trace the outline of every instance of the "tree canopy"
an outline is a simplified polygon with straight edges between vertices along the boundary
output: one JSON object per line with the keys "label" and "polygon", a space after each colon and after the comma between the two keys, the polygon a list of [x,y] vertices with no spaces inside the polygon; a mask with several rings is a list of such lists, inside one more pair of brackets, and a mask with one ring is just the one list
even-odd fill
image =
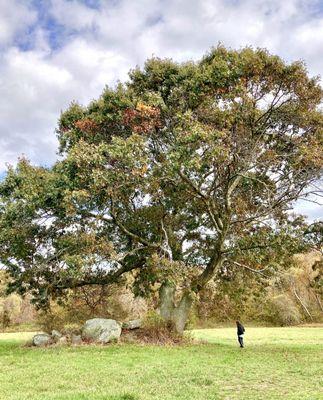
{"label": "tree canopy", "polygon": [[[66,289],[91,284],[107,284],[118,281],[126,272],[134,271],[136,293],[144,294],[157,283],[161,285],[161,314],[175,321],[178,330],[182,330],[195,295],[215,276],[240,268],[246,268],[261,273],[264,267],[274,269],[281,257],[297,251],[311,242],[313,235],[303,236],[304,221],[290,213],[294,201],[317,191],[316,184],[322,173],[322,150],[323,114],[319,107],[322,100],[322,91],[317,78],[310,78],[302,62],[288,63],[262,49],[228,50],[219,45],[198,62],[177,63],[169,59],[150,58],[143,67],[131,70],[128,83],[105,89],[99,99],[84,107],[74,103],[61,115],[57,130],[62,158],[51,168],[34,167],[27,160],[21,159],[16,168],[11,168],[0,188],[0,258],[12,276],[11,289],[22,293],[31,292],[39,305],[45,305],[51,297],[61,296]],[[182,291],[179,300],[175,305],[175,289]]]}

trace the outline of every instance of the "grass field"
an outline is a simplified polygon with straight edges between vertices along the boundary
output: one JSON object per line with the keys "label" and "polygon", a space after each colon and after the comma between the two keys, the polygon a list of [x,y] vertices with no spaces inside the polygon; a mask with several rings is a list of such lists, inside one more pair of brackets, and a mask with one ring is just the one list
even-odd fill
{"label": "grass field", "polygon": [[314,400],[323,399],[323,328],[248,328],[245,337],[246,349],[240,349],[236,344],[235,329],[231,328],[200,330],[192,332],[195,337],[209,341],[209,343],[179,347],[164,347],[125,345],[93,346],[50,348],[44,349],[23,347],[24,342],[31,337],[31,333],[0,334],[0,400],[61,400],[98,399],[103,400],[190,399],[194,400],[217,399],[254,399]]}

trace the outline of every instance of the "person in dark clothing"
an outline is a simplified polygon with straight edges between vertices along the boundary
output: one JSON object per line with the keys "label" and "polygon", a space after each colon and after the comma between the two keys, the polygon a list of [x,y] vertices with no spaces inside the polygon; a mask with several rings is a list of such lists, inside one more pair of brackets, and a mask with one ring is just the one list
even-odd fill
{"label": "person in dark clothing", "polygon": [[237,331],[238,339],[241,349],[242,348],[244,347],[243,338],[243,337],[245,330],[244,326],[242,325],[240,321],[237,320],[236,323],[237,327]]}

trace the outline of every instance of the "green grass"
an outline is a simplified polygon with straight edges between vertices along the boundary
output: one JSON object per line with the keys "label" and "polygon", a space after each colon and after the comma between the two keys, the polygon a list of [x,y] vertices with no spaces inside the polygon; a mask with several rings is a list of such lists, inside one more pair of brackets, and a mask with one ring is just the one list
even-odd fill
{"label": "green grass", "polygon": [[197,330],[193,333],[195,337],[208,340],[210,344],[203,344],[178,347],[162,347],[129,345],[87,346],[75,348],[50,348],[44,349],[23,347],[24,342],[31,337],[30,333],[8,333],[0,334],[0,400],[61,400],[98,399],[103,400],[190,399],[194,400],[217,399],[252,399],[282,399],[286,400],[305,399],[315,400],[323,398],[322,386],[323,366],[323,328],[248,328],[245,337],[246,349],[240,349],[236,342],[235,329],[231,328]]}

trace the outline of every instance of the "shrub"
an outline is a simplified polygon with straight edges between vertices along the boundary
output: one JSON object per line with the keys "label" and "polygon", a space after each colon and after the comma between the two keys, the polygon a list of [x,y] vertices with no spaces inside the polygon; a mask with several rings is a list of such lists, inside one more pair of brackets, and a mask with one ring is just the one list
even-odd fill
{"label": "shrub", "polygon": [[9,327],[11,323],[11,318],[10,320],[9,312],[6,310],[4,310],[2,314],[2,325],[3,329],[5,329]]}
{"label": "shrub", "polygon": [[143,343],[162,344],[180,344],[189,342],[189,337],[180,334],[176,332],[174,325],[172,321],[168,321],[162,318],[157,312],[153,311],[149,311],[144,318],[142,328],[138,330],[136,334],[138,341]]}
{"label": "shrub", "polygon": [[55,303],[52,303],[50,309],[46,310],[39,311],[37,318],[37,322],[41,329],[46,332],[50,333],[53,329],[61,331],[65,328],[64,327],[70,323],[70,316],[67,310],[60,306]]}
{"label": "shrub", "polygon": [[296,325],[300,323],[302,318],[298,308],[288,294],[280,294],[273,297],[269,297],[267,301],[266,313],[265,317],[272,323],[284,326]]}
{"label": "shrub", "polygon": [[142,317],[145,313],[147,309],[147,303],[143,298],[135,297],[129,289],[116,285],[102,286],[96,285],[94,286],[87,286],[70,291],[64,303],[60,305],[55,302],[51,302],[49,310],[38,312],[37,322],[44,331],[49,332],[53,329],[57,329],[64,332],[69,330],[76,331],[83,325],[86,320],[97,317],[114,319],[120,321]]}

